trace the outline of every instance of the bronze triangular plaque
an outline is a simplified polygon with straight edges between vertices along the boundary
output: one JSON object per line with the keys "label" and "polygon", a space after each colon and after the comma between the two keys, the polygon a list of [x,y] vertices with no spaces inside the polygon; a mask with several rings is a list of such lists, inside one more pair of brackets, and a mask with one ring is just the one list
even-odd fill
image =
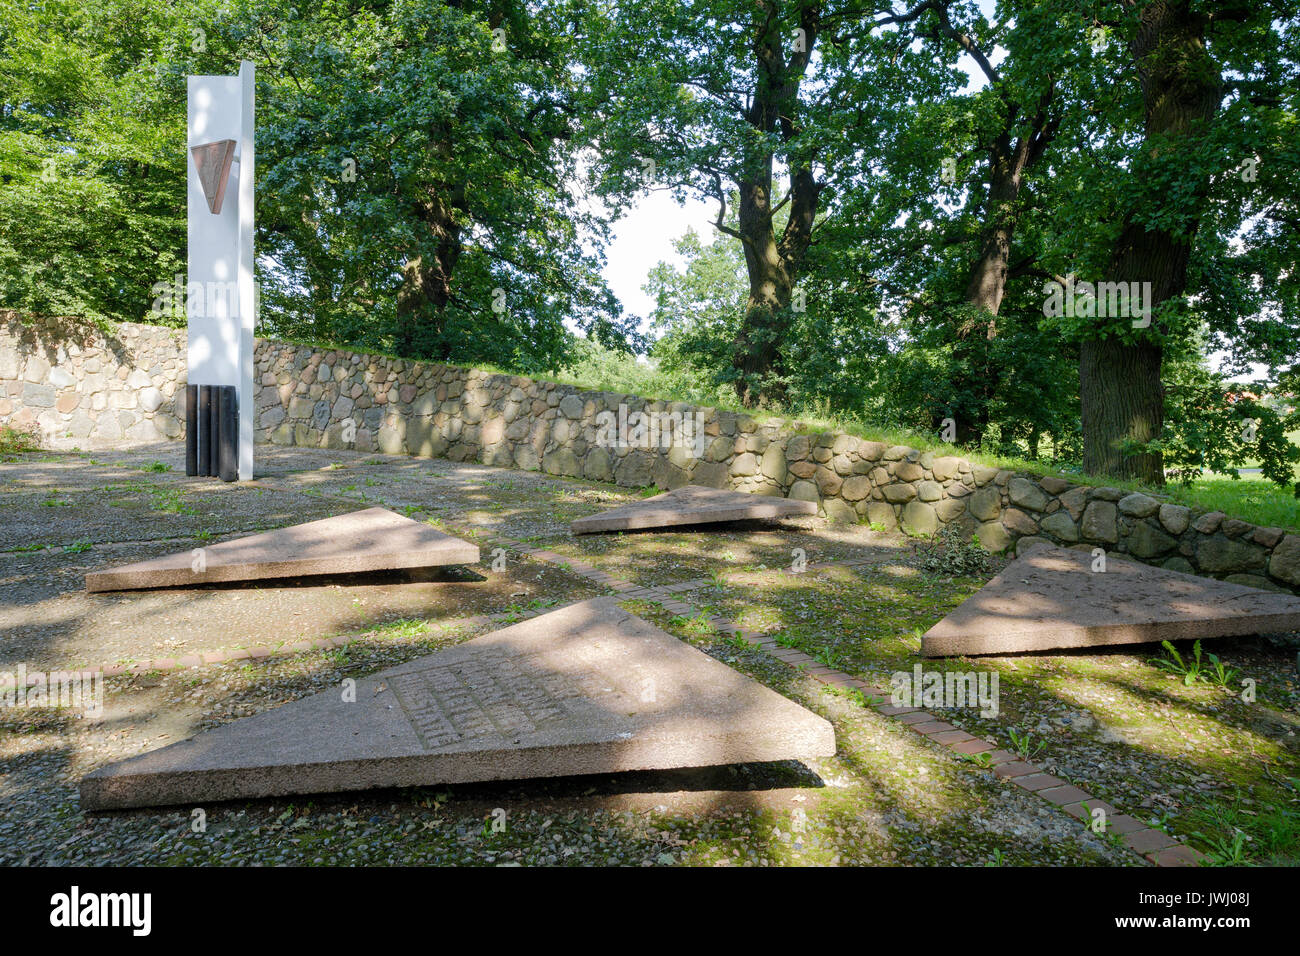
{"label": "bronze triangular plaque", "polygon": [[191,152],[195,162],[201,186],[212,214],[220,214],[236,146],[236,142],[233,138],[191,147]]}

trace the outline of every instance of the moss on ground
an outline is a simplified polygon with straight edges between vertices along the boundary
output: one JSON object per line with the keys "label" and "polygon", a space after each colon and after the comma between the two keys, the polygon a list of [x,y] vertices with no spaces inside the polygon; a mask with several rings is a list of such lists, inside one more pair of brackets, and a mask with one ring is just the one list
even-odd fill
{"label": "moss on ground", "polygon": [[[1205,678],[1190,685],[1151,662],[1169,657],[1158,647],[1124,648],[1103,652],[924,661],[927,672],[990,672],[999,678],[1000,713],[986,718],[974,706],[945,712],[945,720],[1046,765],[1049,771],[1216,856],[1219,860],[1294,864],[1300,862],[1300,692],[1293,650],[1261,639],[1210,643],[1225,667],[1237,672],[1222,687]],[[895,672],[910,672],[917,662],[920,635],[984,583],[979,579],[952,579],[928,575],[903,562],[861,569],[838,568],[804,575],[742,571],[680,596],[710,616],[724,616],[746,629],[770,633],[824,663],[883,687]],[[1243,681],[1253,681],[1255,700],[1243,699]],[[1181,655],[1190,661],[1191,648],[1183,646]]]}
{"label": "moss on ground", "polygon": [[[923,571],[911,541],[857,526],[833,527],[818,519],[645,534],[569,537],[567,521],[637,496],[626,489],[447,462],[269,449],[278,467],[254,488],[213,484],[182,491],[175,471],[151,467],[158,453],[58,457],[6,465],[0,492],[27,509],[34,527],[62,523],[38,542],[53,549],[25,557],[32,536],[12,541],[11,562],[85,561],[59,551],[161,521],[184,537],[236,533],[235,515],[269,525],[377,503],[488,546],[492,532],[526,540],[643,584],[697,582],[680,597],[702,613],[678,616],[649,600],[628,605],[670,632],[826,717],[835,727],[840,750],[832,760],[735,769],[717,789],[780,793],[785,803],[742,810],[691,807],[666,794],[663,807],[625,811],[575,804],[629,788],[617,778],[359,794],[214,807],[206,835],[194,834],[184,812],[141,812],[83,818],[76,807],[75,782],[91,767],[159,743],[152,720],[169,728],[214,726],[474,636],[485,629],[431,626],[427,613],[372,614],[348,646],[275,659],[111,680],[109,698],[143,716],[99,728],[52,711],[5,715],[0,728],[0,861],[57,863],[507,863],[772,865],[808,863],[1031,864],[1138,864],[1138,857],[1085,830],[1054,807],[873,711],[862,695],[828,688],[743,641],[715,631],[707,617],[719,614],[877,685],[916,664],[920,635],[984,583],[986,576],[948,577]],[[930,670],[997,673],[1001,710],[995,718],[968,708],[945,713],[950,722],[1026,754],[1121,810],[1168,829],[1223,862],[1300,863],[1297,737],[1300,705],[1293,644],[1237,639],[1206,644],[1234,674],[1222,682],[1185,681],[1151,662],[1165,656],[1157,647],[923,663]],[[510,573],[526,573],[529,587],[497,591],[490,609],[512,620],[599,591],[557,568],[507,553]],[[810,565],[853,558],[867,565],[792,572],[797,551]],[[500,805],[509,811],[506,831],[493,833],[490,812]],[[1254,702],[1242,699],[1242,679],[1254,681]],[[122,613],[108,599],[91,617]],[[113,485],[108,507],[92,490]]]}

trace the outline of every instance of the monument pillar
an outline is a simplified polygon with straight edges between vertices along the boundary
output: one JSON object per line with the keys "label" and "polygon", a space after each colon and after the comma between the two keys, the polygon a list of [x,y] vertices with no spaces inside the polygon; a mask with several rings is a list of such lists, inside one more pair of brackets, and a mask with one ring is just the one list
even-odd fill
{"label": "monument pillar", "polygon": [[[188,123],[187,147],[188,273],[186,300],[188,332],[187,471],[207,462],[208,473],[228,480],[253,478],[253,440],[255,401],[253,378],[254,327],[256,300],[254,285],[254,64],[244,60],[237,76],[191,76],[187,77]],[[200,402],[200,388],[207,387],[208,402]]]}

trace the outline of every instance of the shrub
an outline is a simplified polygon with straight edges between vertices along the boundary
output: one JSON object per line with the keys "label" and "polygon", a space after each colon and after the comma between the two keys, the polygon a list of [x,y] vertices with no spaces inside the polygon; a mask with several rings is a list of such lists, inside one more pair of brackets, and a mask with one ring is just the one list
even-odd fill
{"label": "shrub", "polygon": [[968,539],[956,525],[948,525],[938,530],[927,543],[920,547],[921,567],[928,572],[956,576],[969,576],[987,573],[991,568],[989,556],[972,537]]}

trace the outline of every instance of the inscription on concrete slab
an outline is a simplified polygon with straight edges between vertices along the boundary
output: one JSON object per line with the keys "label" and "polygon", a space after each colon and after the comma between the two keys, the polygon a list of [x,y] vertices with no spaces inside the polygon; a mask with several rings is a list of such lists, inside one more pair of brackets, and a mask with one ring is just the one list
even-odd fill
{"label": "inscription on concrete slab", "polygon": [[357,681],[351,702],[335,688],[99,769],[81,781],[82,805],[86,810],[178,804],[289,794],[721,765],[830,756],[836,750],[832,727],[820,717],[626,611],[610,597],[575,604]]}
{"label": "inscription on concrete slab", "polygon": [[1102,571],[1091,553],[1036,544],[922,636],[922,654],[929,657],[1018,652],[1245,635],[1300,630],[1300,598],[1163,569],[1107,556]]}
{"label": "inscription on concrete slab", "polygon": [[423,746],[429,751],[464,741],[482,743],[493,737],[499,742],[514,741],[574,715],[566,703],[584,692],[578,680],[540,670],[529,664],[530,654],[514,658],[496,651],[486,651],[478,658],[461,662],[440,663],[435,659],[426,667],[394,677],[391,685]]}
{"label": "inscription on concrete slab", "polygon": [[644,500],[617,507],[601,513],[576,519],[571,524],[571,530],[576,534],[677,526],[751,519],[768,519],[799,515],[814,515],[818,506],[813,502],[751,494],[743,492],[689,485]]}

